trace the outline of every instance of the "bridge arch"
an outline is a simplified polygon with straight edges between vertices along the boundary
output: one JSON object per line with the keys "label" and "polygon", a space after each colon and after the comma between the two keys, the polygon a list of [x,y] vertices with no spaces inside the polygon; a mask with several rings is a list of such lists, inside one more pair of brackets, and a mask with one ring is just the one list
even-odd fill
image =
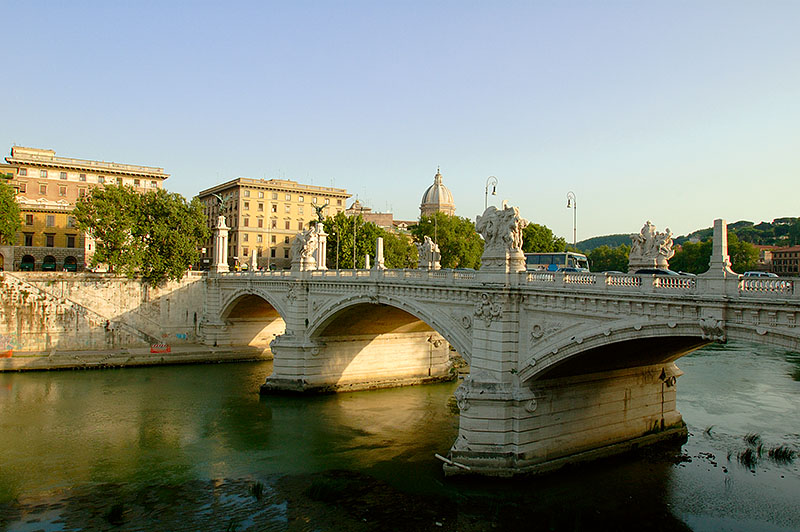
{"label": "bridge arch", "polygon": [[446,313],[416,302],[385,295],[358,294],[330,302],[318,309],[307,329],[309,339],[320,339],[332,332],[331,327],[348,312],[363,306],[365,310],[372,306],[371,310],[377,310],[382,307],[396,309],[421,322],[427,326],[427,330],[438,333],[469,363],[471,359],[471,337],[464,332],[464,327],[459,324]]}
{"label": "bridge arch", "polygon": [[800,341],[788,331],[776,328],[758,327],[740,324],[726,324],[712,319],[609,324],[589,329],[562,333],[532,354],[525,362],[520,372],[521,382],[534,380],[572,376],[589,373],[644,366],[670,363],[714,341],[739,341],[765,344],[797,351],[800,347]]}
{"label": "bridge arch", "polygon": [[220,317],[225,324],[226,332],[224,340],[219,340],[217,345],[240,346],[247,346],[267,350],[272,339],[285,332],[285,324],[283,306],[273,294],[268,294],[259,290],[252,290],[242,289],[229,294],[224,300]]}

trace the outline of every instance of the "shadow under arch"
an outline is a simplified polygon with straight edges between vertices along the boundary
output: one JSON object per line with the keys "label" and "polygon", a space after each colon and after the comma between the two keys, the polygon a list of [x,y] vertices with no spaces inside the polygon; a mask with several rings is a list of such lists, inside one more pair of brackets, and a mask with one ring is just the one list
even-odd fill
{"label": "shadow under arch", "polygon": [[277,336],[285,333],[285,321],[279,310],[264,294],[241,291],[226,299],[221,317],[226,326],[227,334],[224,344],[230,346],[249,346],[265,350],[269,349],[270,342]]}
{"label": "shadow under arch", "polygon": [[443,313],[436,316],[432,307],[430,312],[423,306],[413,305],[397,298],[384,296],[357,295],[342,299],[319,309],[308,329],[308,338],[318,340],[333,335],[337,322],[341,325],[347,313],[359,314],[355,309],[367,309],[378,312],[392,313],[390,308],[403,314],[393,313],[398,322],[385,321],[391,316],[386,313],[384,321],[374,320],[370,326],[371,332],[366,334],[379,334],[392,332],[391,327],[398,327],[397,332],[412,332],[400,329],[412,327],[412,323],[416,322],[417,331],[433,331],[439,334],[470,364],[471,358],[471,337],[464,333],[460,325]]}
{"label": "shadow under arch", "polygon": [[313,346],[307,382],[311,385],[337,391],[390,387],[439,381],[451,379],[450,344],[456,349],[465,344],[464,340],[453,334],[453,328],[446,328],[423,309],[416,308],[392,298],[360,295],[336,301],[321,309],[307,329],[308,340]]}

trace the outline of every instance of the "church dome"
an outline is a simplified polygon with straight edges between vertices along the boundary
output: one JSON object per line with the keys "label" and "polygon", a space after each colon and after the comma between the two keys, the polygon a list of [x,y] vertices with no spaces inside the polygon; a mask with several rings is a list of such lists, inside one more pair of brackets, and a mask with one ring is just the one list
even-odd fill
{"label": "church dome", "polygon": [[455,206],[452,194],[442,181],[442,176],[438,168],[434,179],[434,183],[424,192],[420,206],[421,216],[430,215],[436,212],[443,212],[452,216],[455,212]]}

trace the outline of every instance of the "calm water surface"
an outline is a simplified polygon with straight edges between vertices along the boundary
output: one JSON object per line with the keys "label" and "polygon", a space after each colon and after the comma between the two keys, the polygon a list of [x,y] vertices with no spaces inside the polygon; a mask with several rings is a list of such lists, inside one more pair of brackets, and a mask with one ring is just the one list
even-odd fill
{"label": "calm water surface", "polygon": [[[769,458],[767,450],[782,444],[800,451],[800,357],[783,351],[745,345],[711,346],[677,362],[685,374],[678,382],[679,407],[691,433],[687,443],[670,454],[684,459],[669,461],[643,454],[614,459],[544,477],[512,481],[445,480],[433,453],[445,454],[457,435],[458,418],[451,399],[456,383],[316,397],[259,397],[257,389],[271,371],[271,363],[206,365],[114,370],[0,374],[0,503],[23,497],[46,496],[69,489],[114,483],[128,486],[181,483],[201,479],[266,479],[279,475],[312,473],[333,469],[353,470],[381,479],[406,492],[445,495],[454,501],[477,500],[485,502],[488,522],[499,512],[552,511],[618,511],[622,519],[629,504],[652,506],[653,516],[664,513],[694,530],[800,530],[800,459],[783,464]],[[743,436],[757,433],[762,445],[761,457],[742,465],[738,457],[749,448]]]}

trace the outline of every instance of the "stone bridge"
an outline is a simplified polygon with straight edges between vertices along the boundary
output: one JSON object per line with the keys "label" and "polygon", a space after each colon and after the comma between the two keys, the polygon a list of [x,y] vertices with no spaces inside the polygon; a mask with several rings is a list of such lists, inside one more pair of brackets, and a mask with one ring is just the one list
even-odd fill
{"label": "stone bridge", "polygon": [[271,341],[275,367],[261,391],[333,391],[363,389],[423,382],[448,377],[450,345],[470,364],[471,372],[455,393],[460,412],[460,430],[445,463],[445,473],[473,473],[502,476],[546,471],[665,439],[685,437],[686,429],[676,405],[677,359],[713,341],[742,340],[800,350],[800,291],[793,280],[774,278],[743,278],[728,268],[725,222],[717,219],[711,269],[698,277],[519,271],[519,266],[501,268],[488,257],[482,270],[324,270],[273,272],[222,272],[209,275],[203,334],[209,345],[265,345]]}

